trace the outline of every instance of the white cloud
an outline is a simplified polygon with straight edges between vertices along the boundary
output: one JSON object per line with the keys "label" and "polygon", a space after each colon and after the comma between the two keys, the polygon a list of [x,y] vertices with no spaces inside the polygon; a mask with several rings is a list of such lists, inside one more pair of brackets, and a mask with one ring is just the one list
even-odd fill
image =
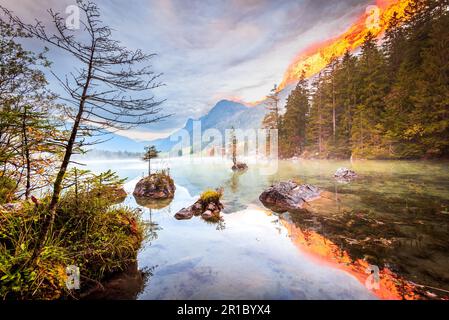
{"label": "white cloud", "polygon": [[121,136],[140,142],[152,141],[157,139],[164,138],[171,135],[174,131],[163,131],[155,132],[136,130],[120,130],[118,131],[114,131],[115,134]]}
{"label": "white cloud", "polygon": [[[97,0],[103,14],[103,20],[115,30],[114,37],[122,41],[124,45],[134,49],[140,48],[149,53],[159,53],[152,63],[156,71],[165,73],[162,78],[166,85],[154,92],[157,98],[168,100],[163,106],[167,113],[175,113],[174,117],[141,130],[122,134],[130,137],[145,137],[164,135],[182,126],[189,117],[197,118],[206,113],[220,98],[237,97],[247,101],[259,100],[267,94],[274,84],[281,81],[285,70],[299,51],[311,44],[339,34],[374,0],[345,0],[339,1],[317,0],[165,0]],[[30,21],[35,17],[42,19],[46,16],[46,8],[53,7],[63,12],[64,5],[72,4],[75,0],[21,0],[19,6],[16,0],[0,0],[0,3],[16,11]],[[71,72],[74,66],[55,53],[51,58],[59,73]]]}

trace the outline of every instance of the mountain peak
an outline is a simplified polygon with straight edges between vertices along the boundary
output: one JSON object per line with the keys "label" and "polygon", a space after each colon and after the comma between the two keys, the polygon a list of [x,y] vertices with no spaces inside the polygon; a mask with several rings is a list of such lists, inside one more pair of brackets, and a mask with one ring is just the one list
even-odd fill
{"label": "mountain peak", "polygon": [[246,109],[247,109],[247,107],[241,103],[229,100],[224,99],[220,101],[210,110],[209,115],[210,113],[221,112],[231,112],[242,111]]}

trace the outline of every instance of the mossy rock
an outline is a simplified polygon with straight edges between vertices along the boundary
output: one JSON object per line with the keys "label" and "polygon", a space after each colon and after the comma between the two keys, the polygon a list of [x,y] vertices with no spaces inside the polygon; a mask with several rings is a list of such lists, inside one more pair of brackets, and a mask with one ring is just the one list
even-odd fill
{"label": "mossy rock", "polygon": [[175,193],[175,185],[173,179],[169,175],[161,173],[156,173],[142,179],[138,182],[133,193],[136,198],[143,199],[155,199],[153,200],[169,199],[173,198]]}
{"label": "mossy rock", "polygon": [[259,199],[265,207],[277,213],[291,212],[304,212],[310,210],[310,203],[321,198],[322,190],[314,186],[305,184],[303,185],[299,185],[291,180],[287,182],[281,182],[274,185],[267,189],[260,195]]}
{"label": "mossy rock", "polygon": [[223,195],[223,190],[213,190],[209,189],[211,190],[207,190],[201,194],[200,199],[201,202],[205,205],[206,205],[212,202],[215,203],[219,203],[219,202]]}
{"label": "mossy rock", "polygon": [[223,189],[218,189],[216,190],[207,190],[201,194],[200,198],[190,207],[181,209],[180,211],[176,213],[175,218],[178,220],[186,220],[190,219],[195,216],[201,216],[203,220],[213,222],[217,222],[221,221],[221,217],[220,213],[224,208],[223,204],[220,201],[223,195]]}

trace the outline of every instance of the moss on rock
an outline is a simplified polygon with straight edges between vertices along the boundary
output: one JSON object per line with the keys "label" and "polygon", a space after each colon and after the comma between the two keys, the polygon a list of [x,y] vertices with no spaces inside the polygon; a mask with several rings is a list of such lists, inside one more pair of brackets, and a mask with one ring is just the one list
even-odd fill
{"label": "moss on rock", "polygon": [[151,175],[140,180],[137,184],[133,193],[136,198],[161,199],[166,199],[173,198],[175,193],[176,188],[173,180],[170,175],[164,172],[160,172]]}

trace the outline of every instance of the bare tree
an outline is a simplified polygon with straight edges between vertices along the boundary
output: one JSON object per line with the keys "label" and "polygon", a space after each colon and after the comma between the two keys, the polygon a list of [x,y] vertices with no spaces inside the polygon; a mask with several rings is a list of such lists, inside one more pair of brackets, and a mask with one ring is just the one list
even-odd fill
{"label": "bare tree", "polygon": [[163,84],[157,82],[160,75],[153,72],[150,66],[146,65],[155,54],[146,54],[139,50],[130,50],[122,46],[120,42],[112,39],[112,30],[103,24],[100,18],[100,11],[96,4],[83,0],[77,0],[81,15],[81,22],[82,32],[69,29],[60,13],[48,10],[55,28],[55,32],[49,32],[42,22],[38,21],[33,24],[27,24],[17,17],[13,13],[2,7],[3,12],[20,28],[34,37],[61,50],[77,60],[78,64],[74,71],[63,77],[53,74],[67,94],[63,99],[67,104],[64,109],[64,113],[71,126],[70,135],[65,143],[65,154],[54,183],[52,198],[49,207],[49,214],[45,219],[38,244],[39,248],[35,252],[39,252],[53,223],[62,189],[62,185],[72,154],[87,145],[86,137],[98,136],[116,130],[126,130],[135,126],[153,123],[161,120],[168,116],[160,114],[161,110],[160,106],[163,101],[156,101],[153,95],[148,93]]}

